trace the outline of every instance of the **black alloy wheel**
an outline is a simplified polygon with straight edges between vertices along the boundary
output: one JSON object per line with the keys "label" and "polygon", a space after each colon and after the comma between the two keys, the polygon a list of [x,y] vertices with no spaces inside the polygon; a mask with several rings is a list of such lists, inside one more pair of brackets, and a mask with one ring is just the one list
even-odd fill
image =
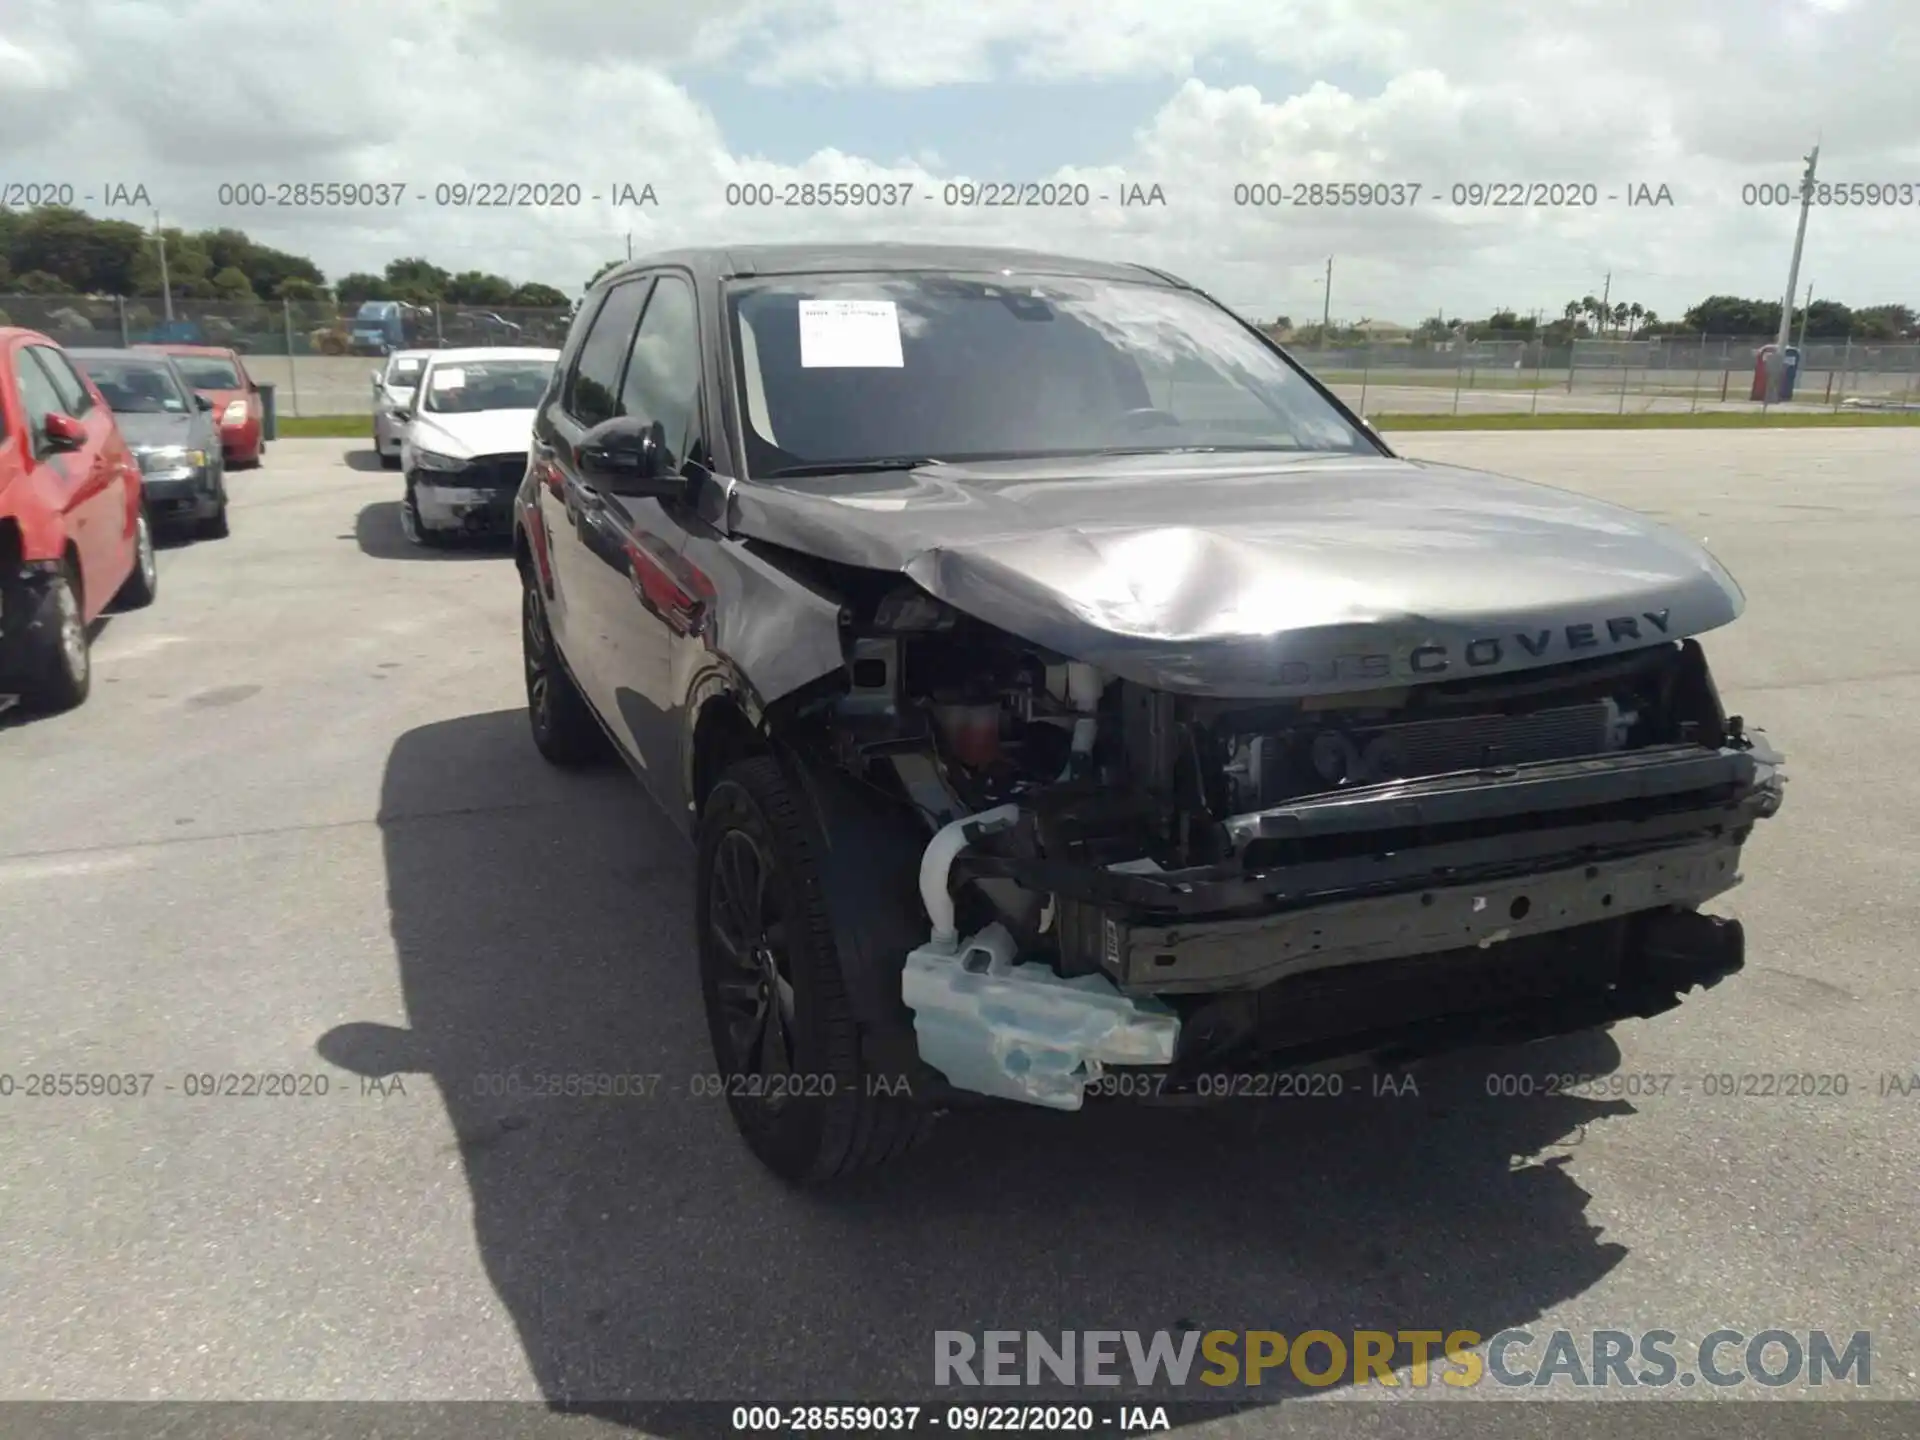
{"label": "black alloy wheel", "polygon": [[758,755],[738,761],[723,774],[705,801],[698,834],[695,909],[702,989],[720,1089],[736,1126],[752,1153],[781,1179],[806,1184],[829,1181],[893,1161],[927,1136],[935,1116],[900,1083],[890,1084],[865,1069],[862,1032],[847,995],[816,859],[826,846],[810,807],[774,755]]}
{"label": "black alloy wheel", "polygon": [[579,768],[598,763],[608,755],[606,738],[560,659],[547,622],[544,601],[536,582],[530,575],[523,580],[522,647],[529,720],[535,746],[550,763],[566,768]]}

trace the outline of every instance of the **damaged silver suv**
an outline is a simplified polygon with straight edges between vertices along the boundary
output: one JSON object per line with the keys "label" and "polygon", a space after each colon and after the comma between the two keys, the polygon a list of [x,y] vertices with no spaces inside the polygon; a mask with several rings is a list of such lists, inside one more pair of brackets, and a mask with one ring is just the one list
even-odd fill
{"label": "damaged silver suv", "polygon": [[1781,803],[1781,757],[1720,702],[1695,635],[1734,620],[1744,601],[1731,576],[1687,538],[1629,511],[1537,484],[1402,458],[1265,337],[1183,281],[1145,268],[1012,251],[876,245],[682,251],[626,264],[592,287],[538,413],[514,524],[532,738],[555,764],[620,755],[697,847],[698,957],[720,1086],[752,1151],[784,1177],[817,1181],[896,1156],[957,1101],[986,1096],[1073,1111],[1094,1091],[1174,1095],[1218,1090],[1218,1076],[1413,1057],[1467,1044],[1536,1039],[1663,1011],[1742,967],[1741,927],[1697,909],[1735,884],[1744,840]]}

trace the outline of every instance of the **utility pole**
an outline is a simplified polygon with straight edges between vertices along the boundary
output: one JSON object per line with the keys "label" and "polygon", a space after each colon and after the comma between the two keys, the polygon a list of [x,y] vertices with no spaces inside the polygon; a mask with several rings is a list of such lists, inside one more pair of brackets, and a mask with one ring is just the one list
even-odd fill
{"label": "utility pole", "polygon": [[1792,253],[1780,324],[1768,373],[1767,394],[1769,403],[1778,403],[1783,386],[1786,362],[1785,351],[1791,335],[1792,301],[1798,286],[1798,275],[1812,200],[1819,148],[1817,142],[1806,159],[1807,165],[1802,184],[1801,206]]}
{"label": "utility pole", "polygon": [[1601,298],[1601,313],[1600,318],[1602,335],[1608,334],[1611,323],[1611,311],[1609,305],[1611,275],[1609,270],[1605,276],[1603,284],[1603,294]]}
{"label": "utility pole", "polygon": [[165,321],[170,325],[174,318],[171,299],[164,235],[162,231],[159,212],[155,210],[154,215],[154,232],[157,244],[163,295],[163,311]]}
{"label": "utility pole", "polygon": [[1323,347],[1326,342],[1330,325],[1330,314],[1331,280],[1333,265],[1333,257],[1329,257],[1327,262],[1324,289],[1322,337]]}

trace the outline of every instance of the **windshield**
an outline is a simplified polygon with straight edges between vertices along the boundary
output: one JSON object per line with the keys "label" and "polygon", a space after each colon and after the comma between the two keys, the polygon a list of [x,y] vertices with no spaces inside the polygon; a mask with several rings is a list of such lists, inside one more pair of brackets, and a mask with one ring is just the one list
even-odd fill
{"label": "windshield", "polygon": [[130,359],[85,359],[76,361],[93,380],[112,411],[123,414],[187,413],[191,408],[191,401],[181,390],[167,367],[162,363]]}
{"label": "windshield", "polygon": [[220,391],[233,391],[245,389],[245,384],[233,363],[222,359],[195,357],[176,357],[176,364],[191,386],[199,390]]}
{"label": "windshield", "polygon": [[1175,452],[1199,449],[1377,453],[1373,443],[1288,364],[1224,310],[1197,295],[1163,286],[1068,278],[916,273],[909,275],[786,277],[734,287],[729,300],[751,475],[898,459],[974,460],[1055,455]]}
{"label": "windshield", "polygon": [[389,387],[397,389],[410,389],[417,386],[424,363],[421,359],[393,360],[388,370],[384,383]]}
{"label": "windshield", "polygon": [[430,372],[423,409],[436,413],[472,413],[491,410],[530,410],[538,407],[554,369],[554,360],[479,360],[440,366]]}

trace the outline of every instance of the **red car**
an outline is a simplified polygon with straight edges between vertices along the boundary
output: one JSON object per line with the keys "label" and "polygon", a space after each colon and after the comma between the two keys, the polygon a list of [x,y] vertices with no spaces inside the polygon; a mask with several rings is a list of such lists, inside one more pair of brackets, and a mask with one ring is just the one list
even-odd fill
{"label": "red car", "polygon": [[131,348],[158,351],[172,355],[191,386],[211,401],[226,464],[231,467],[253,467],[260,463],[264,453],[264,409],[257,385],[249,376],[238,353],[229,348],[179,343],[144,343]]}
{"label": "red car", "polygon": [[13,696],[30,709],[46,712],[68,709],[84,701],[90,688],[90,626],[108,607],[135,608],[152,602],[158,573],[139,469],[104,398],[52,340],[32,330],[0,327],[0,696]]}

